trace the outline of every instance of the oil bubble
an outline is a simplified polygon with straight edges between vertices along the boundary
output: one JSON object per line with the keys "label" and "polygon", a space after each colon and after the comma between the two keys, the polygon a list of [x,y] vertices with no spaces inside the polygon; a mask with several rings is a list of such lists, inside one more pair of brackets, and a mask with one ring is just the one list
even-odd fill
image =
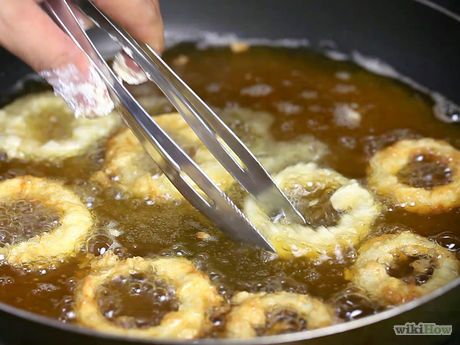
{"label": "oil bubble", "polygon": [[460,237],[454,233],[450,231],[446,231],[434,236],[434,239],[438,244],[447,249],[454,252],[460,252]]}
{"label": "oil bubble", "polygon": [[370,315],[375,314],[378,310],[375,304],[362,292],[356,289],[352,288],[348,288],[338,294],[332,298],[332,302],[335,306],[337,311],[337,315],[342,319],[348,321],[355,320]]}
{"label": "oil bubble", "polygon": [[89,237],[86,242],[86,252],[87,252],[96,256],[100,256],[107,252],[112,246],[114,242],[112,238],[104,234],[96,234]]}

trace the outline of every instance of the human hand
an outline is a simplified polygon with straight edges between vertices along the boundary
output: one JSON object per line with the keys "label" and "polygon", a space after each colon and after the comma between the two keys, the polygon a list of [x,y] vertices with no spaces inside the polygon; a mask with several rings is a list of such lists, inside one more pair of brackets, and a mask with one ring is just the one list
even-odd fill
{"label": "human hand", "polygon": [[[40,0],[2,0],[0,15],[0,44],[23,60],[48,81],[54,88],[56,93],[61,95],[79,116],[94,116],[103,115],[109,112],[113,106],[106,87],[97,73],[90,65],[85,55],[42,9],[39,4]],[[160,53],[163,48],[163,25],[158,0],[94,0],[95,4],[109,16],[128,31],[137,39],[148,44]]]}

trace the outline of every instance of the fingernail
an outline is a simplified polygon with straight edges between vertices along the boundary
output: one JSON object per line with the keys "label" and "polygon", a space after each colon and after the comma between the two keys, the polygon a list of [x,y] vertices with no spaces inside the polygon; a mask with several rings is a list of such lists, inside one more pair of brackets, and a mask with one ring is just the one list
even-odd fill
{"label": "fingernail", "polygon": [[104,82],[94,67],[95,66],[89,65],[86,75],[79,70],[73,63],[66,66],[40,72],[39,75],[45,79],[53,88],[55,93],[63,98],[74,113],[76,118],[92,118],[104,116],[110,113],[114,108],[114,104]]}
{"label": "fingernail", "polygon": [[112,67],[114,71],[122,80],[131,85],[138,85],[143,83],[147,81],[148,79],[146,75],[141,68],[137,65],[135,61],[124,52],[120,52],[115,56]]}

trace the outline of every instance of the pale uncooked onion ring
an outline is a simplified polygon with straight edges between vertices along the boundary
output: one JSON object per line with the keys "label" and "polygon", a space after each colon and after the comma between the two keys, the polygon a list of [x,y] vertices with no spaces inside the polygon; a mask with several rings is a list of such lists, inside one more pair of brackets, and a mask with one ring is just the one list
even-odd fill
{"label": "pale uncooked onion ring", "polygon": [[253,152],[267,171],[271,173],[277,173],[289,166],[300,163],[319,162],[328,152],[327,146],[313,137],[308,135],[304,135],[293,139],[289,141],[282,141],[268,140]]}
{"label": "pale uncooked onion ring", "polygon": [[[154,161],[148,155],[132,132],[128,129],[124,129],[108,141],[104,167],[92,177],[104,186],[115,186],[130,193],[135,197],[148,198],[158,200],[183,200],[182,196],[163,173]],[[191,157],[216,184],[224,190],[233,184],[233,179],[226,171],[205,148],[203,144],[179,114],[173,113],[156,116],[155,120]],[[161,157],[157,153],[155,161],[159,161]]]}
{"label": "pale uncooked onion ring", "polygon": [[271,133],[271,127],[274,121],[274,117],[269,113],[242,108],[229,108],[221,112],[223,119],[233,130],[259,160],[266,170],[272,173],[277,173],[288,166],[300,163],[317,162],[326,155],[328,151],[327,146],[322,143],[310,135],[305,135],[286,141],[275,140]]}
{"label": "pale uncooked onion ring", "polygon": [[[404,303],[431,292],[458,277],[460,273],[460,264],[453,253],[433,242],[421,236],[406,231],[398,234],[387,234],[369,240],[360,247],[357,260],[347,274],[355,284],[362,289],[376,302],[384,306]],[[411,267],[416,274],[410,279],[403,276],[399,277],[391,275],[392,266],[398,263],[398,260],[406,260],[406,266]],[[407,261],[409,258],[413,262]]]}
{"label": "pale uncooked onion ring", "polygon": [[[215,308],[219,308],[222,302],[222,298],[211,284],[207,276],[197,270],[191,262],[183,258],[163,257],[152,259],[148,259],[137,257],[121,260],[109,252],[92,264],[92,270],[79,286],[76,293],[76,304],[75,308],[78,322],[88,327],[110,333],[137,337],[160,338],[194,339],[206,334],[211,327],[210,317]],[[134,274],[144,274],[153,275],[173,288],[179,304],[178,310],[168,312],[162,319],[159,325],[142,328],[123,328],[110,321],[102,314],[98,304],[98,289],[106,283],[117,277],[128,276]]]}
{"label": "pale uncooked onion ring", "polygon": [[[315,329],[331,325],[335,322],[335,318],[332,308],[319,300],[307,295],[286,292],[266,293],[254,293],[240,292],[233,297],[232,302],[232,308],[226,319],[226,323],[224,335],[228,338],[251,338],[262,335],[268,335],[300,331],[307,329]],[[286,322],[286,318],[293,318],[292,322],[301,323],[295,327],[301,329],[291,329],[293,325],[283,325],[283,321]],[[267,325],[274,329],[267,330],[271,333],[266,334]]]}
{"label": "pale uncooked onion ring", "polygon": [[[377,193],[388,199],[395,205],[403,208],[408,211],[421,214],[441,213],[460,206],[460,152],[445,142],[432,139],[426,138],[417,140],[402,140],[380,151],[371,159],[368,171],[368,183]],[[443,160],[443,164],[445,164],[451,175],[451,180],[444,184],[434,186],[431,188],[427,188],[412,186],[400,181],[398,175],[402,169],[408,165],[417,156],[422,157],[422,155],[431,155]]]}
{"label": "pale uncooked onion ring", "polygon": [[227,108],[218,113],[222,116],[223,121],[229,126],[244,143],[253,149],[257,149],[270,136],[270,131],[274,121],[273,115],[269,113],[260,111],[256,111],[245,108],[234,107],[236,108]]}
{"label": "pale uncooked onion ring", "polygon": [[47,267],[59,263],[68,258],[76,255],[79,251],[92,228],[93,222],[92,216],[76,194],[58,182],[30,176],[22,176],[0,182],[0,202],[5,204],[19,200],[39,202],[46,207],[56,212],[59,216],[59,225],[50,231],[42,233],[22,242],[0,247],[0,253],[5,259],[8,264],[15,266],[29,266],[34,268]]}
{"label": "pale uncooked onion ring", "polygon": [[70,110],[62,99],[50,92],[28,95],[18,99],[0,110],[0,150],[6,153],[9,159],[18,159],[28,161],[59,161],[84,154],[114,131],[120,123],[120,117],[115,113],[95,119],[75,118]]}
{"label": "pale uncooked onion ring", "polygon": [[[339,219],[336,224],[313,226],[287,223],[285,220],[275,221],[276,215],[271,217],[264,213],[253,198],[248,197],[245,202],[244,209],[246,215],[255,226],[270,242],[281,257],[303,256],[315,259],[337,255],[340,250],[355,247],[371,230],[371,226],[380,212],[380,207],[371,194],[354,180],[349,180],[332,170],[319,168],[313,163],[295,165],[287,168],[275,175],[274,180],[296,206],[303,197],[327,190],[332,191],[329,200],[333,211],[337,213]],[[314,206],[321,201],[314,196],[312,200],[308,199],[308,205]]]}

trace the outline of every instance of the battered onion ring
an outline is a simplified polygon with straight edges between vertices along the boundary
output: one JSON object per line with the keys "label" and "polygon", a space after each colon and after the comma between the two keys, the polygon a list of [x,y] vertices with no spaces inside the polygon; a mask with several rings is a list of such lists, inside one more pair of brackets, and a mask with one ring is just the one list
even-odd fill
{"label": "battered onion ring", "polygon": [[[382,305],[395,305],[407,302],[430,292],[444,285],[459,276],[460,270],[460,264],[453,253],[431,241],[418,235],[406,231],[398,234],[387,234],[372,239],[363,244],[359,250],[358,258],[348,273],[354,284],[366,291],[373,300]],[[424,259],[413,269],[421,268],[425,269],[423,261],[429,260],[434,267],[427,267],[433,270],[431,276],[427,276],[428,280],[421,284],[414,282],[408,282],[390,275],[388,271],[401,254],[405,257],[420,258]]]}
{"label": "battered onion ring", "polygon": [[[33,161],[59,161],[72,157],[78,156],[86,152],[102,139],[108,137],[120,123],[119,116],[114,113],[107,116],[95,119],[76,119],[63,100],[50,92],[23,96],[0,110],[0,150],[6,153],[9,158]],[[68,134],[62,134],[58,137],[51,138],[56,126],[67,126]]]}
{"label": "battered onion ring", "polygon": [[226,318],[225,337],[230,338],[250,338],[258,336],[258,330],[262,329],[267,326],[268,318],[267,313],[275,313],[286,311],[292,312],[296,314],[302,319],[306,321],[306,328],[313,329],[324,327],[333,324],[335,320],[334,314],[332,308],[315,298],[305,295],[285,292],[269,293],[259,293],[253,294],[245,292],[240,292],[233,297],[232,302],[232,309]]}
{"label": "battered onion ring", "polygon": [[264,145],[254,151],[254,153],[266,170],[271,173],[277,173],[289,166],[301,163],[317,162],[326,155],[328,151],[327,146],[309,135],[305,135],[296,138],[290,141],[280,141],[270,140],[266,141]]}
{"label": "battered onion ring", "polygon": [[[374,200],[371,194],[354,180],[350,180],[331,170],[318,168],[313,162],[306,164],[300,164],[286,168],[274,177],[275,181],[280,187],[295,204],[310,188],[322,190],[329,188],[335,190],[329,199],[334,210],[341,213],[338,224],[331,226],[320,226],[313,228],[307,225],[295,224],[288,224],[281,222],[275,222],[259,208],[255,200],[251,198],[246,199],[244,207],[245,214],[260,232],[266,236],[281,257],[304,256],[314,259],[337,254],[337,251],[344,247],[354,247],[370,232],[372,224],[380,211],[380,206]],[[312,200],[311,205],[315,204],[318,200]]]}
{"label": "battered onion ring", "polygon": [[[94,180],[107,187],[113,185],[123,190],[130,192],[133,196],[158,200],[183,200],[182,196],[154,162],[145,152],[142,146],[130,130],[125,129],[109,140],[107,146],[105,163],[102,169],[93,176]],[[225,190],[233,183],[233,179],[226,171],[213,157],[179,114],[173,113],[156,116],[155,120],[201,167],[216,184]],[[156,161],[161,160],[160,155],[156,154]]]}
{"label": "battered onion ring", "polygon": [[[266,112],[254,111],[244,108],[228,108],[230,109],[225,109],[220,112],[222,119],[234,132],[255,155],[260,151],[265,153],[267,140],[271,140],[270,127],[272,126],[274,119],[272,115]],[[205,146],[201,146],[197,151],[195,156],[198,161],[205,161],[214,160]]]}
{"label": "battered onion ring", "polygon": [[242,141],[252,149],[256,150],[264,144],[268,137],[271,137],[270,133],[270,129],[274,121],[274,116],[266,112],[255,111],[245,108],[228,108],[220,112],[223,120],[237,135]]}
{"label": "battered onion ring", "polygon": [[0,202],[5,203],[20,200],[38,201],[45,206],[56,211],[60,217],[60,225],[51,231],[37,235],[21,243],[9,245],[0,248],[0,253],[10,265],[17,266],[25,265],[34,268],[38,268],[58,263],[69,257],[76,255],[84,242],[93,224],[93,220],[90,213],[76,194],[64,187],[61,183],[31,176],[22,176],[0,182]]}
{"label": "battered onion ring", "polygon": [[274,116],[266,112],[254,111],[244,108],[225,109],[222,113],[223,120],[233,129],[238,136],[250,149],[259,160],[267,171],[271,173],[275,173],[280,171],[288,166],[299,163],[315,162],[323,158],[328,151],[326,145],[317,140],[313,136],[306,135],[298,137],[289,141],[278,141],[273,138],[270,132],[270,129],[274,121]]}
{"label": "battered onion ring", "polygon": [[[422,214],[441,213],[460,206],[460,152],[445,142],[427,138],[418,140],[403,140],[379,152],[371,159],[368,171],[369,179],[369,185],[379,194],[390,199],[395,204],[406,209],[411,212]],[[447,184],[428,189],[413,187],[405,184],[399,181],[397,174],[415,155],[424,153],[433,154],[437,156],[444,157],[450,168],[452,173],[452,182]]]}
{"label": "battered onion ring", "polygon": [[[214,308],[218,308],[222,304],[222,299],[205,275],[196,269],[191,262],[183,258],[176,258],[168,257],[153,259],[146,259],[138,257],[130,258],[122,261],[109,252],[93,264],[92,271],[82,282],[77,290],[75,308],[78,322],[88,327],[111,333],[139,337],[174,338],[191,339],[203,336],[211,327],[210,316]],[[174,288],[179,304],[179,309],[166,314],[159,325],[146,328],[125,328],[119,327],[105,318],[98,307],[97,294],[99,287],[114,278],[141,272],[154,274]]]}

